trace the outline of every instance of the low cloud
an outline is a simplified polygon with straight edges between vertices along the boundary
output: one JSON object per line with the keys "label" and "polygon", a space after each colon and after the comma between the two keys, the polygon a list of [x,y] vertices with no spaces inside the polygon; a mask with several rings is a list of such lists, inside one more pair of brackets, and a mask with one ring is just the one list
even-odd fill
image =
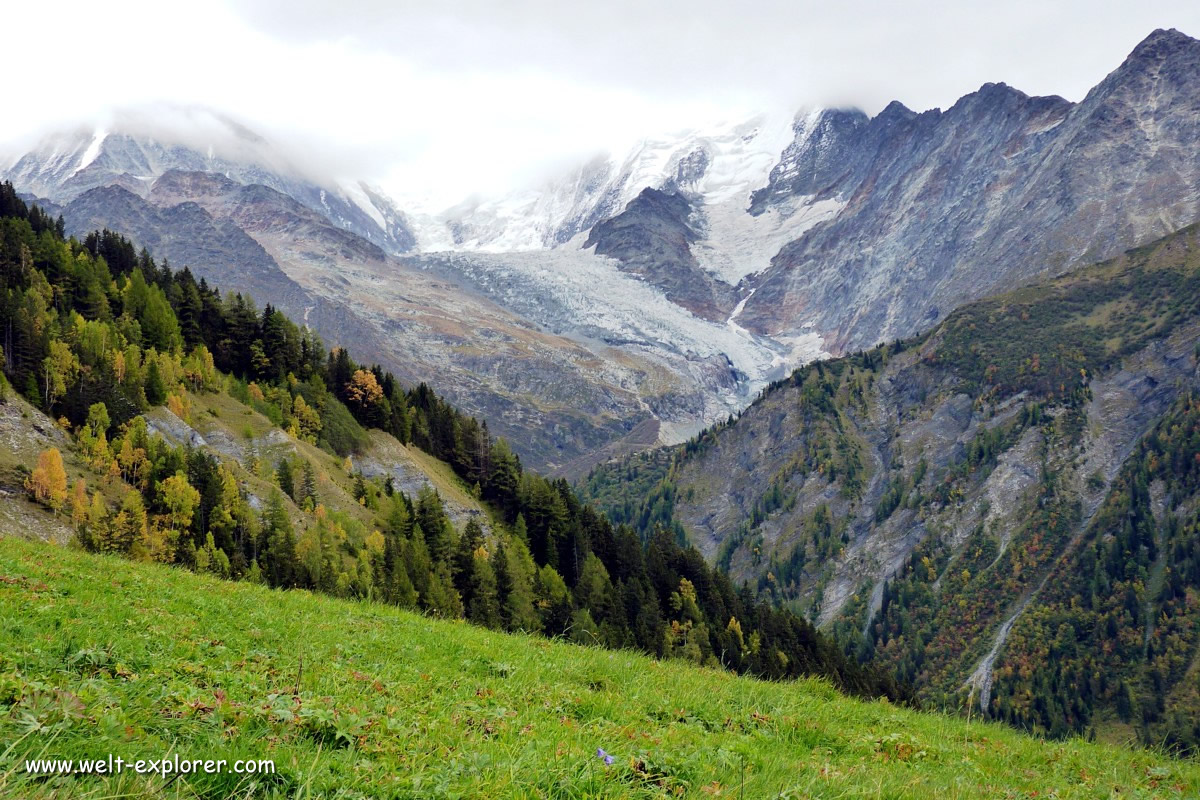
{"label": "low cloud", "polygon": [[195,139],[217,139],[234,148],[247,144],[221,127],[232,118],[266,138],[291,165],[309,175],[368,179],[402,199],[446,205],[473,192],[491,193],[544,176],[549,167],[629,145],[638,138],[768,112],[785,113],[816,105],[856,106],[875,113],[894,98],[917,110],[946,106],[986,81],[1004,81],[1031,94],[1058,94],[1077,101],[1156,26],[1200,33],[1200,6],[1193,1],[1131,4],[1018,0],[1005,4],[776,2],[732,3],[713,0],[571,3],[542,0],[398,2],[391,0],[250,0],[238,4],[190,3],[164,4],[142,0],[100,4],[67,1],[56,7],[55,21],[29,3],[9,11],[9,61],[29,65],[28,80],[13,81],[5,137],[9,151],[50,127],[102,122],[118,108],[150,109],[210,109],[207,120],[173,112],[156,124]]}

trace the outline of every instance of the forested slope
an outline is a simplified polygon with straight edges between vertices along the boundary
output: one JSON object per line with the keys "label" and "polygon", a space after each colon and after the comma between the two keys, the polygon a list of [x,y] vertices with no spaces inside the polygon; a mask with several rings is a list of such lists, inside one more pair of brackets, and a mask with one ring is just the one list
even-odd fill
{"label": "forested slope", "polygon": [[764,597],[806,613],[835,632],[851,653],[889,665],[928,701],[949,708],[981,705],[988,713],[1052,735],[1092,732],[1187,748],[1199,745],[1200,579],[1196,528],[1200,503],[1193,475],[1200,457],[1196,407],[1200,378],[1200,235],[1195,227],[1057,280],[966,306],[925,336],[806,366],[767,390],[747,411],[671,452],[640,456],[596,470],[584,493],[617,520],[647,530],[664,524]]}

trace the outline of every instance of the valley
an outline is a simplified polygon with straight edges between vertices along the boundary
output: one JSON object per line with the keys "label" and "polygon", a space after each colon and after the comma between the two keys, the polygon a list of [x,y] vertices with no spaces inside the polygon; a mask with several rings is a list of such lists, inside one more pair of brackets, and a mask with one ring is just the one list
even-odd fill
{"label": "valley", "polygon": [[[547,166],[526,184],[432,205],[418,187],[345,173],[216,109],[165,104],[107,111],[102,120],[57,127],[0,159],[0,597],[15,622],[0,633],[0,750],[26,758],[51,741],[77,756],[125,742],[275,754],[284,766],[275,783],[186,780],[178,789],[198,795],[488,796],[830,796],[832,783],[846,796],[1192,796],[1200,737],[1200,148],[1200,39],[1157,28],[1076,101],[989,82],[942,108],[808,106],[665,134],[650,130],[634,145]],[[0,794],[36,797],[172,796],[169,783],[28,778],[0,765]],[[131,612],[158,637],[128,633]]]}

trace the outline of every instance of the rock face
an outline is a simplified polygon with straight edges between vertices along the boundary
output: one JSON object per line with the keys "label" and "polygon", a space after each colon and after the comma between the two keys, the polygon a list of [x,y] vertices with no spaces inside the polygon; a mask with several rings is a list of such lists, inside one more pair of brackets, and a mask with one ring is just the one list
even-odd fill
{"label": "rock face", "polygon": [[798,198],[837,198],[846,204],[834,219],[816,226],[782,249],[766,272],[751,281],[757,289],[739,319],[744,326],[765,334],[812,328],[821,333],[831,351],[847,351],[925,329],[963,302],[1120,252],[1124,248],[1169,233],[1200,218],[1200,96],[1193,89],[1200,77],[1200,42],[1176,31],[1156,31],[1078,105],[1058,98],[1030,97],[1004,84],[988,84],[946,110],[916,114],[895,102],[872,119],[857,111],[829,111],[803,121],[765,188],[755,193],[751,209],[757,214]]}
{"label": "rock face", "polygon": [[266,251],[246,232],[230,221],[213,217],[204,207],[194,202],[184,202],[164,207],[155,205],[120,186],[108,185],[90,189],[61,208],[69,235],[81,235],[104,227],[124,233],[162,259],[166,259],[178,267],[189,265],[217,285],[279,298],[277,304],[303,308],[303,302],[310,300],[294,282],[290,281]]}
{"label": "rock face", "polygon": [[[1175,625],[1200,623],[1200,609],[1171,599],[1200,590],[1200,573],[1189,565],[1200,515],[1200,484],[1187,477],[1200,457],[1196,392],[1200,391],[1200,314],[1200,226],[1192,226],[1155,243],[1057,279],[965,306],[920,338],[805,367],[768,390],[736,420],[716,427],[666,457],[638,456],[597,469],[585,489],[612,513],[635,524],[675,523],[708,559],[724,566],[734,579],[839,631],[844,643],[889,662],[931,702],[955,707],[970,696],[990,713],[1028,724],[1048,725],[1058,711],[1028,710],[1019,699],[1029,686],[1078,686],[1063,677],[1079,666],[1044,659],[1051,639],[1109,685],[1060,718],[1082,727],[1095,709],[1117,702],[1114,686],[1145,680]],[[1200,664],[1200,637],[1188,633],[1175,646],[1180,659],[1153,691],[1162,692]],[[1126,528],[1151,515],[1144,545],[1117,545]],[[1105,605],[1105,585],[1135,612],[1127,620]],[[1180,707],[1194,712],[1182,682]],[[1113,646],[1122,635],[1137,645]],[[629,497],[645,497],[630,511]]]}
{"label": "rock face", "polygon": [[621,213],[594,226],[584,244],[585,248],[595,248],[595,254],[617,258],[623,271],[636,275],[663,291],[668,299],[702,318],[725,321],[736,302],[736,292],[732,287],[701,269],[691,250],[699,235],[690,222],[693,209],[687,198],[647,187]]}

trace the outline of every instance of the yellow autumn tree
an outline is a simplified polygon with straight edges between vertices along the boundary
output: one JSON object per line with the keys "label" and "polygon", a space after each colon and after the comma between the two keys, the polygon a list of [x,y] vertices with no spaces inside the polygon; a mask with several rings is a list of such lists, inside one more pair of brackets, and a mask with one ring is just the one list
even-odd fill
{"label": "yellow autumn tree", "polygon": [[98,472],[102,473],[107,471],[112,458],[106,434],[110,421],[106,406],[102,401],[91,405],[87,420],[78,433],[78,439],[88,459],[90,466]]}
{"label": "yellow autumn tree", "polygon": [[140,447],[134,447],[131,436],[127,435],[123,440],[117,456],[117,462],[120,467],[122,478],[128,482],[141,485],[147,476],[149,464],[145,450]]}
{"label": "yellow autumn tree", "polygon": [[61,455],[57,448],[49,448],[39,454],[37,465],[25,482],[25,486],[32,496],[34,500],[54,510],[56,514],[62,507],[68,496],[67,478]]}
{"label": "yellow autumn tree", "polygon": [[319,413],[307,403],[302,395],[298,394],[294,398],[292,412],[295,424],[299,433],[299,437],[311,443],[315,443],[322,427]]}
{"label": "yellow autumn tree", "polygon": [[126,369],[126,359],[124,353],[119,350],[114,350],[111,354],[111,366],[113,374],[118,383],[123,383],[125,379]]}
{"label": "yellow autumn tree", "polygon": [[170,393],[167,398],[167,406],[170,411],[185,422],[190,421],[190,403],[185,395],[181,393]]}
{"label": "yellow autumn tree", "polygon": [[195,511],[200,501],[200,494],[189,482],[185,474],[181,471],[157,484],[158,492],[168,510],[167,519],[172,530],[181,531],[190,526]]}
{"label": "yellow autumn tree", "polygon": [[367,550],[374,555],[381,555],[385,549],[386,542],[382,534],[379,530],[374,530],[366,538],[364,542]]}
{"label": "yellow autumn tree", "polygon": [[75,482],[71,496],[71,508],[72,522],[77,525],[81,525],[87,521],[90,504],[90,499],[87,492],[86,483],[83,478],[79,478]]}
{"label": "yellow autumn tree", "polygon": [[372,371],[360,369],[354,372],[350,382],[346,385],[347,400],[356,404],[361,408],[378,404],[383,398],[383,391]]}
{"label": "yellow autumn tree", "polygon": [[107,506],[101,494],[97,491],[92,494],[91,501],[84,522],[79,529],[79,537],[82,544],[89,550],[93,551],[100,550],[109,537],[109,515]]}
{"label": "yellow autumn tree", "polygon": [[219,388],[219,376],[215,368],[213,356],[204,345],[197,345],[183,362],[183,375],[194,393],[204,390],[215,391]]}
{"label": "yellow autumn tree", "polygon": [[65,342],[55,339],[49,343],[49,354],[43,361],[42,367],[43,379],[43,397],[47,409],[51,408],[59,397],[63,395],[74,381],[80,370],[80,364],[72,350]]}

